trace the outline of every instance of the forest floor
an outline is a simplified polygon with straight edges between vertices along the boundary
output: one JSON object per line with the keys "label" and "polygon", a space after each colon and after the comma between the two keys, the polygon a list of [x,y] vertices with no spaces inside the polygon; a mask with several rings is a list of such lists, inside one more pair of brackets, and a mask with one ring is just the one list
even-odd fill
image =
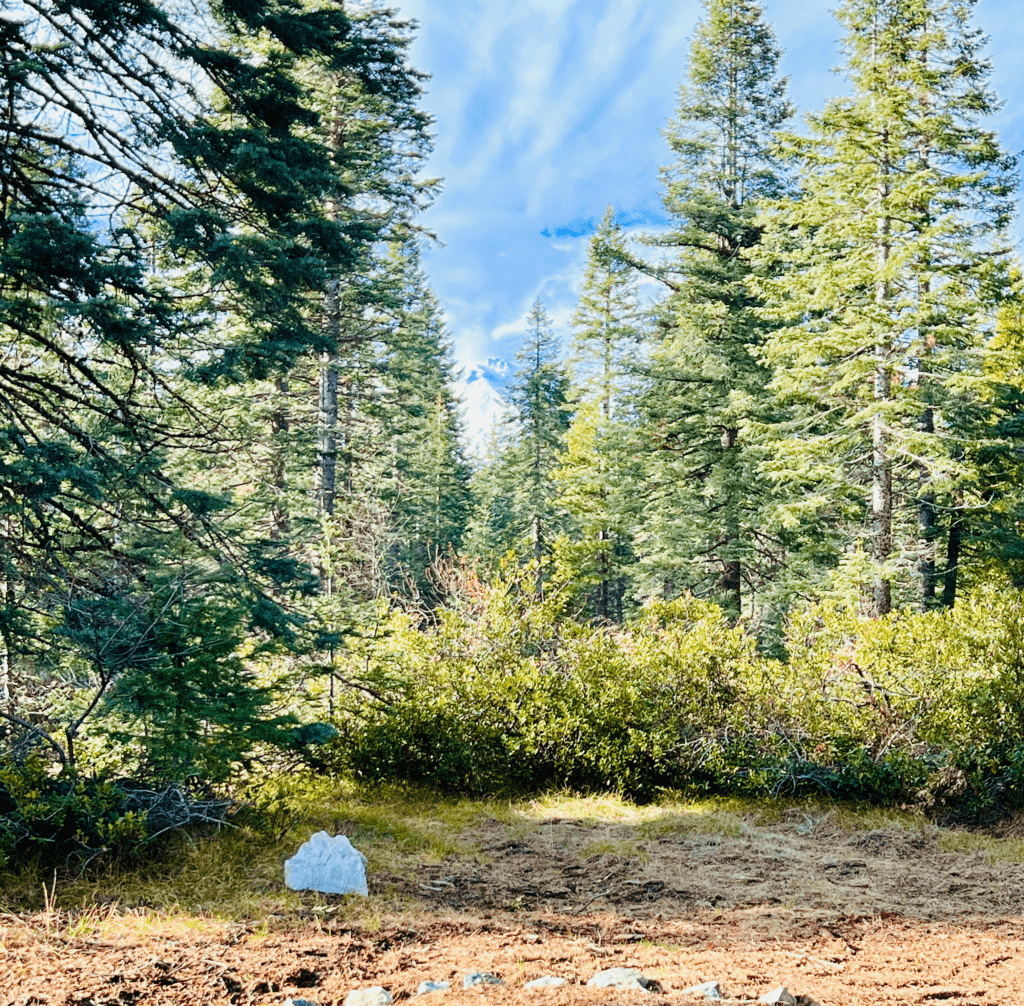
{"label": "forest floor", "polygon": [[[140,1006],[151,1004],[272,1006],[299,997],[322,1006],[341,1004],[350,990],[381,984],[398,1000],[410,998],[423,980],[450,981],[453,989],[423,1001],[439,1006],[502,1006],[509,1003],[688,1003],[702,1000],[682,994],[691,985],[717,979],[726,1000],[753,1000],[781,985],[824,1006],[953,1002],[961,1006],[1015,1006],[1024,1002],[1024,845],[1019,824],[995,835],[942,830],[923,822],[796,807],[770,815],[732,813],[687,816],[676,810],[648,812],[578,806],[554,801],[514,815],[464,817],[456,841],[410,853],[375,855],[393,836],[368,837],[365,818],[336,823],[370,854],[369,899],[302,894],[286,908],[243,919],[190,910],[104,904],[99,897],[77,909],[55,906],[0,915],[0,1006]],[[586,989],[585,983],[598,969],[633,966],[658,983],[654,993]],[[492,971],[504,984],[462,991],[461,978],[470,971]],[[565,987],[529,992],[522,985],[545,974],[568,979]]]}

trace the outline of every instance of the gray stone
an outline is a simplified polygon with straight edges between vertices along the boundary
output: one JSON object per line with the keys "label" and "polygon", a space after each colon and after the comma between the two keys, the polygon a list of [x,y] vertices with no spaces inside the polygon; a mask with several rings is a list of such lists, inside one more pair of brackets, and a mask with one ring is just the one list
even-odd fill
{"label": "gray stone", "polygon": [[502,980],[497,976],[490,972],[473,972],[466,975],[463,981],[463,988],[468,989],[475,986],[487,984],[503,984]]}
{"label": "gray stone", "polygon": [[759,997],[758,1002],[769,1004],[782,1004],[782,1006],[797,1006],[797,1000],[784,985],[777,988]]}
{"label": "gray stone", "polygon": [[720,987],[718,981],[710,981],[682,990],[682,994],[687,995],[702,995],[707,999],[717,1000],[722,998]]}
{"label": "gray stone", "polygon": [[287,998],[281,1006],[319,1006],[315,1002],[301,998],[297,999]]}
{"label": "gray stone", "polygon": [[392,1002],[392,996],[387,990],[379,986],[375,986],[366,989],[354,990],[348,993],[344,1002],[344,1006],[389,1006]]}
{"label": "gray stone", "polygon": [[523,988],[529,990],[553,987],[561,987],[566,985],[567,981],[564,977],[546,976],[535,979],[525,984]]}
{"label": "gray stone", "polygon": [[587,987],[600,988],[629,989],[647,992],[659,987],[656,981],[644,977],[639,970],[631,968],[617,967],[598,972],[587,983]]}
{"label": "gray stone", "polygon": [[417,988],[416,995],[419,996],[450,989],[450,983],[446,981],[437,982],[429,980],[421,982]]}
{"label": "gray stone", "polygon": [[287,887],[293,890],[313,890],[323,893],[355,893],[366,896],[368,892],[366,878],[366,857],[352,846],[348,838],[343,835],[332,837],[324,830],[315,834],[303,844],[292,858],[285,861],[285,882]]}

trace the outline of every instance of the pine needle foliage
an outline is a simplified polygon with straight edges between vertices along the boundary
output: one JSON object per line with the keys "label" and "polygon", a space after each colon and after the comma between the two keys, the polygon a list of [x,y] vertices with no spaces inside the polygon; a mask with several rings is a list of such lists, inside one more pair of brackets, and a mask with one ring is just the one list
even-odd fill
{"label": "pine needle foliage", "polygon": [[[981,122],[999,106],[987,83],[990,68],[981,53],[984,38],[969,25],[973,3],[963,0],[848,0],[839,9],[852,96],[831,100],[822,112],[808,117],[810,136],[786,136],[784,149],[796,166],[801,196],[771,205],[760,259],[774,270],[754,283],[765,304],[760,315],[777,325],[761,358],[774,369],[774,389],[795,411],[771,433],[774,477],[794,490],[781,511],[785,522],[810,517],[837,531],[836,546],[848,559],[862,553],[867,561],[854,575],[866,583],[868,610],[879,615],[916,596],[931,603],[941,571],[946,604],[953,601],[965,512],[984,504],[971,487],[972,415],[990,394],[982,360],[991,334],[996,303],[1008,285],[1005,234],[1013,203],[1015,164]],[[948,543],[945,570],[938,567],[935,553],[941,537]]]}
{"label": "pine needle foliage", "polygon": [[772,413],[764,390],[770,376],[758,354],[767,329],[749,284],[753,269],[750,254],[761,238],[756,218],[757,201],[780,194],[784,181],[772,147],[779,127],[792,114],[777,67],[781,53],[760,6],[747,0],[709,0],[691,45],[687,83],[680,88],[677,112],[664,134],[677,160],[662,171],[665,204],[674,229],[648,243],[665,250],[661,259],[643,267],[667,287],[667,296],[656,307],[647,389],[640,401],[648,447],[650,491],[647,513],[649,588],[677,592],[687,588],[722,600],[736,618],[780,561],[781,547],[769,531],[764,514],[769,491],[758,471],[759,455],[745,433],[747,425]]}

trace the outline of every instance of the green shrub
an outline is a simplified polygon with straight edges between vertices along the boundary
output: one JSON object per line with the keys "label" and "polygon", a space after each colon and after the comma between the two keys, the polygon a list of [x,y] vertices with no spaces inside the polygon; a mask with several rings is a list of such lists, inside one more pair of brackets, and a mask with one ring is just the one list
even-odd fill
{"label": "green shrub", "polygon": [[335,748],[340,764],[365,779],[403,778],[471,792],[533,789],[550,783],[578,788],[613,790],[648,798],[661,786],[677,786],[701,759],[701,735],[725,729],[736,716],[736,670],[758,660],[753,641],[729,626],[717,607],[691,598],[653,605],[628,627],[615,631],[580,624],[565,616],[560,600],[534,600],[530,586],[514,582],[496,585],[479,607],[444,611],[435,626],[422,626],[398,613],[379,642],[357,658],[366,667],[379,700],[368,705],[360,694],[339,721]]}
{"label": "green shrub", "polygon": [[0,762],[0,867],[14,857],[37,856],[48,862],[61,862],[73,857],[88,861],[104,854],[109,858],[135,855],[148,837],[147,810],[140,809],[123,786],[109,779],[87,777],[68,772],[52,775],[43,757],[32,755],[22,762]]}
{"label": "green shrub", "polygon": [[618,630],[581,624],[571,617],[556,585],[544,601],[533,595],[533,580],[506,569],[505,578],[426,625],[398,612],[378,639],[351,653],[353,679],[361,671],[367,690],[353,691],[338,723],[332,765],[371,780],[406,779],[464,792],[526,791],[551,784],[649,798],[660,789],[769,795],[820,792],[838,799],[926,803],[940,810],[953,779],[975,804],[1003,808],[1024,804],[1024,625],[1019,591],[988,591],[965,600],[952,612],[899,612],[873,621],[841,608],[817,606],[795,613],[787,626],[787,662],[764,658],[741,628],[731,628],[717,606],[691,598],[651,604]]}

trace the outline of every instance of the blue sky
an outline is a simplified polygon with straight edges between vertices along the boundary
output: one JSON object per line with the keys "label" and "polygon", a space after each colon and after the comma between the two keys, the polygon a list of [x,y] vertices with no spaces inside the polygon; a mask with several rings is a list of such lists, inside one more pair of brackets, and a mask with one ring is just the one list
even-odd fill
{"label": "blue sky", "polygon": [[[525,315],[537,295],[545,301],[559,334],[566,336],[585,261],[589,229],[609,204],[638,227],[656,226],[661,219],[658,167],[668,161],[668,151],[660,132],[674,109],[677,87],[684,77],[688,40],[702,10],[698,0],[449,0],[397,0],[402,15],[421,22],[411,56],[414,66],[432,75],[423,105],[435,118],[435,151],[426,170],[445,179],[444,191],[422,220],[445,244],[428,250],[423,261],[447,316],[458,359],[464,363],[493,356],[510,359],[519,345]],[[791,79],[791,97],[802,115],[844,89],[842,77],[830,71],[841,59],[836,43],[841,33],[828,2],[769,0],[764,7],[785,53],[781,71]],[[1020,56],[1024,49],[1024,21],[1014,0],[978,0],[975,23],[991,36],[992,82],[1006,106],[992,123],[1012,152],[1024,148],[1024,78]]]}

